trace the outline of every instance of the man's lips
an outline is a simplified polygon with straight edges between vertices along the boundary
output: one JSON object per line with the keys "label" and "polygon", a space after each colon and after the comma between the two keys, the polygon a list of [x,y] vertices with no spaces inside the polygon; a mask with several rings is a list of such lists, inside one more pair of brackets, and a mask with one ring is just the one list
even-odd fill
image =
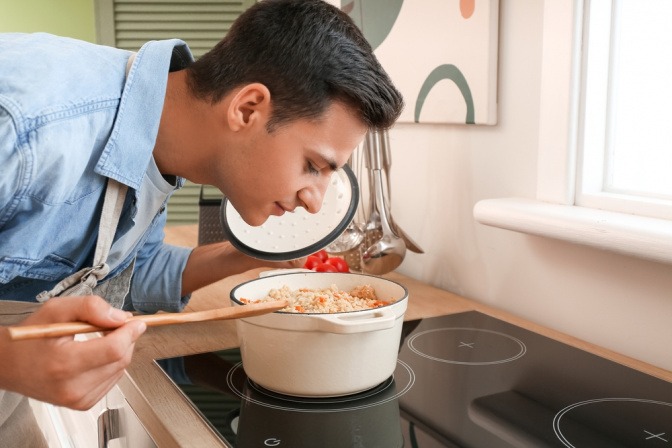
{"label": "man's lips", "polygon": [[294,213],[297,207],[301,207],[301,205],[292,204],[290,205],[285,205],[280,202],[275,202],[274,205],[275,205],[274,210],[270,213],[274,215],[280,216],[285,213]]}

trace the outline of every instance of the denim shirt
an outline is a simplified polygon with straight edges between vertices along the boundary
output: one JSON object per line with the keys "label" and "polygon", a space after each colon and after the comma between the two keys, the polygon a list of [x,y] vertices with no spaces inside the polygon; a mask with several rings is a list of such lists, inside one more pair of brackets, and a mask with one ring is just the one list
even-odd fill
{"label": "denim shirt", "polygon": [[99,221],[107,178],[113,178],[129,187],[108,262],[111,270],[106,279],[115,277],[135,259],[136,263],[130,290],[123,308],[149,312],[161,310],[180,311],[190,297],[181,297],[181,276],[191,249],[171,246],[163,243],[166,203],[173,191],[183,185],[184,179],[178,178],[172,183],[162,177],[152,155],[161,116],[169,71],[184,68],[194,60],[187,45],[179,40],[154,41],[145,44],[138,52],[126,77],[126,66],[132,52],[40,33],[34,34],[0,34],[0,299],[34,301],[37,294],[54,286],[57,282],[91,263],[97,238]]}

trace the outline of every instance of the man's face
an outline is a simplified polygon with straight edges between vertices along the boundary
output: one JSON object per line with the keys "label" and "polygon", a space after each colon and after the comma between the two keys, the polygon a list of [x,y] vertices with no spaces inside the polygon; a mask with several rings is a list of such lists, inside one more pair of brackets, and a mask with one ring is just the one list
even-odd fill
{"label": "man's face", "polygon": [[222,190],[246,223],[255,226],[263,224],[270,215],[281,215],[302,206],[311,213],[317,213],[322,206],[323,198],[333,171],[345,164],[353,151],[361,143],[368,129],[340,103],[333,103],[319,121],[299,120],[282,125],[270,134],[261,128],[243,143],[234,160],[228,159],[234,166],[227,166],[228,177],[223,180]]}

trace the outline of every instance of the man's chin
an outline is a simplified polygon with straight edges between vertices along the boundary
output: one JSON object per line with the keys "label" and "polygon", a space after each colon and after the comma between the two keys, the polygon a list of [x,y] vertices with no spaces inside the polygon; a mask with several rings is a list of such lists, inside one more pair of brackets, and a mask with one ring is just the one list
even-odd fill
{"label": "man's chin", "polygon": [[258,227],[262,225],[267,221],[269,217],[268,215],[264,217],[264,216],[256,214],[257,215],[249,216],[245,216],[241,214],[241,217],[245,223],[249,225],[254,227]]}

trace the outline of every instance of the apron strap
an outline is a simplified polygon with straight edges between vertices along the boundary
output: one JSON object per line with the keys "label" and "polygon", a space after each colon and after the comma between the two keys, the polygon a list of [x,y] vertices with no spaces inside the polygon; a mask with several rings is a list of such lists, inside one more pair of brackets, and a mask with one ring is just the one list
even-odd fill
{"label": "apron strap", "polygon": [[99,232],[92,267],[84,268],[60,281],[53,289],[40,293],[36,298],[39,302],[43,302],[53,297],[58,296],[68,291],[67,295],[85,295],[90,294],[92,290],[109,272],[107,260],[123,207],[128,186],[120,183],[113,179],[108,178],[104,202],[99,225]]}

